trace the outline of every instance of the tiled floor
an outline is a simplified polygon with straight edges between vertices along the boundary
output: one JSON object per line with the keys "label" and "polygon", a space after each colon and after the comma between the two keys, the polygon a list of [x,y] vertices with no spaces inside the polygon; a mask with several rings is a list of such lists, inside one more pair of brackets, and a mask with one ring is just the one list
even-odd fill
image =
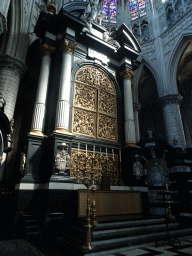
{"label": "tiled floor", "polygon": [[145,247],[144,245],[138,246],[139,247],[132,250],[127,250],[119,252],[112,254],[106,255],[109,256],[153,256],[157,255],[166,256],[192,256],[192,236],[188,236],[190,237],[185,237],[180,239],[180,247],[177,240],[172,243],[172,245],[158,246],[160,247],[147,246]]}

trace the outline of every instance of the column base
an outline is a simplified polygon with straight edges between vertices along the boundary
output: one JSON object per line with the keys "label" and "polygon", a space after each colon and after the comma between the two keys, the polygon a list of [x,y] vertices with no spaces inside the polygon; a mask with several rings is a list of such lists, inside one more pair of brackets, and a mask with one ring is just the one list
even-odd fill
{"label": "column base", "polygon": [[62,127],[58,127],[56,128],[55,128],[54,132],[57,132],[67,134],[65,133],[70,134],[71,134],[68,130],[68,129]]}
{"label": "column base", "polygon": [[125,147],[123,148],[132,147],[141,148],[135,144],[137,143],[130,143],[132,142],[125,144]]}
{"label": "column base", "polygon": [[41,136],[45,137],[44,133],[40,130],[36,129],[32,129],[29,133],[30,135],[34,135]]}

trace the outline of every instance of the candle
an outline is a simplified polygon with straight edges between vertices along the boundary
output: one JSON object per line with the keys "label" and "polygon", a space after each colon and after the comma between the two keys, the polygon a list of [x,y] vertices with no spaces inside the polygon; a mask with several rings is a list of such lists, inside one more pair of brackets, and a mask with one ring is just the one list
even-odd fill
{"label": "candle", "polygon": [[114,150],[112,148],[113,160],[114,162]]}
{"label": "candle", "polygon": [[87,157],[87,143],[86,145],[86,159]]}
{"label": "candle", "polygon": [[108,160],[107,147],[106,149],[106,159]]}
{"label": "candle", "polygon": [[79,155],[80,143],[78,141],[78,157]]}
{"label": "candle", "polygon": [[93,147],[93,159],[95,155],[95,144]]}
{"label": "candle", "polygon": [[102,158],[101,150],[101,146],[100,149],[100,158]]}
{"label": "candle", "polygon": [[121,150],[119,150],[119,160],[121,163]]}

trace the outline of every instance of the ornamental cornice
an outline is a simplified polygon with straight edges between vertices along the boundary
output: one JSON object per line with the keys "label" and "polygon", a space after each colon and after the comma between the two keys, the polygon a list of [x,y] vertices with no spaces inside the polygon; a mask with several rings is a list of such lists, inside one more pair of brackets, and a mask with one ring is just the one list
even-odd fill
{"label": "ornamental cornice", "polygon": [[5,56],[1,56],[0,61],[0,69],[7,69],[12,71],[16,73],[21,77],[24,75],[27,70],[27,66],[20,60],[8,55],[3,55]]}
{"label": "ornamental cornice", "polygon": [[45,44],[41,45],[41,47],[43,56],[47,56],[51,58],[52,53],[55,51],[55,47],[51,47],[50,45]]}
{"label": "ornamental cornice", "polygon": [[137,102],[133,102],[133,110],[137,112],[139,112],[141,108],[141,104]]}
{"label": "ornamental cornice", "polygon": [[125,80],[126,79],[131,80],[133,76],[134,72],[130,69],[126,67],[120,74],[123,79]]}
{"label": "ornamental cornice", "polygon": [[74,52],[77,45],[76,43],[73,43],[66,39],[64,39],[63,43],[62,41],[61,49],[63,53],[68,53],[72,55],[73,55]]}
{"label": "ornamental cornice", "polygon": [[162,106],[167,105],[176,104],[180,105],[181,101],[183,97],[179,94],[168,94],[170,95],[166,95],[160,98],[159,100]]}

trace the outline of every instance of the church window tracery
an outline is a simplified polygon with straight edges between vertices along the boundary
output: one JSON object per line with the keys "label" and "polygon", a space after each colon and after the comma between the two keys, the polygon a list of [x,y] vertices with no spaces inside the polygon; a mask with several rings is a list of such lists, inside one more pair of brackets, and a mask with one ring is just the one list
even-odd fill
{"label": "church window tracery", "polygon": [[92,66],[83,66],[77,73],[75,79],[74,91],[73,114],[73,120],[72,129],[73,133],[84,135],[107,140],[116,141],[118,140],[117,131],[117,115],[116,90],[114,85],[111,80],[103,71],[96,67]]}
{"label": "church window tracery", "polygon": [[132,0],[128,1],[130,2],[130,16],[132,20],[135,20],[146,15],[147,14],[146,7],[146,1],[144,0]]}

